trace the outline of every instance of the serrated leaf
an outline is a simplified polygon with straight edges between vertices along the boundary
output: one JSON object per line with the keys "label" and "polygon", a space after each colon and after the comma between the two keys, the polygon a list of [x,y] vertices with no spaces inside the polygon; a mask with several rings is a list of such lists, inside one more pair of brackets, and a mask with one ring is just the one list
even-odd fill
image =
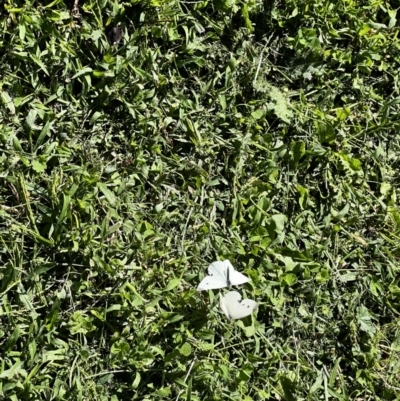
{"label": "serrated leaf", "polygon": [[33,160],[31,165],[32,165],[33,170],[37,172],[38,173],[40,173],[46,170],[46,166],[47,165],[43,164],[37,160]]}
{"label": "serrated leaf", "polygon": [[357,172],[361,170],[362,168],[362,166],[361,161],[355,158],[353,158],[346,154],[340,153],[338,153],[338,155],[342,162],[345,167],[353,172]]}

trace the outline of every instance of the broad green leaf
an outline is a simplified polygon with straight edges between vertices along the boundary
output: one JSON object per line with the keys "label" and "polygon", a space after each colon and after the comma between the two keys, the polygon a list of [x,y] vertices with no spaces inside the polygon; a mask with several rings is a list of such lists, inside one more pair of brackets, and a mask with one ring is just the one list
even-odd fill
{"label": "broad green leaf", "polygon": [[175,288],[179,285],[180,285],[181,281],[179,278],[175,278],[171,280],[170,280],[166,287],[165,287],[164,291],[168,292]]}
{"label": "broad green leaf", "polygon": [[32,162],[32,166],[33,170],[37,172],[37,173],[41,173],[46,170],[46,164],[44,164],[37,160],[33,160]]}
{"label": "broad green leaf", "polygon": [[275,230],[277,234],[279,234],[284,230],[286,222],[287,222],[287,217],[284,215],[282,214],[272,215],[271,219],[275,224]]}
{"label": "broad green leaf", "polygon": [[35,122],[37,115],[38,114],[36,109],[30,109],[30,110],[26,119],[26,123],[27,125],[30,129],[34,129],[35,127]]}
{"label": "broad green leaf", "polygon": [[12,99],[8,93],[8,92],[5,91],[0,89],[1,96],[4,103],[6,107],[7,107],[11,114],[15,114],[16,111],[15,106]]}
{"label": "broad green leaf", "polygon": [[189,356],[191,354],[192,350],[192,348],[190,344],[189,343],[185,343],[180,347],[179,351],[182,355],[187,356]]}
{"label": "broad green leaf", "polygon": [[288,273],[284,275],[283,274],[282,278],[287,285],[290,286],[291,286],[297,282],[297,276],[295,274],[291,273]]}
{"label": "broad green leaf", "polygon": [[106,198],[109,203],[113,206],[116,202],[116,199],[114,193],[110,190],[108,188],[105,184],[99,182],[98,181],[97,186]]}
{"label": "broad green leaf", "polygon": [[299,202],[299,204],[302,210],[306,209],[308,204],[309,193],[307,189],[307,188],[304,187],[300,185],[297,185],[296,188],[300,195]]}

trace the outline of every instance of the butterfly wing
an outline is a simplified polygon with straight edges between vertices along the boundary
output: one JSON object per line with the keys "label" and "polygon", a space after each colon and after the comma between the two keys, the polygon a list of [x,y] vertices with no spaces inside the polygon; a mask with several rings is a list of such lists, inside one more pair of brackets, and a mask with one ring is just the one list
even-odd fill
{"label": "butterfly wing", "polygon": [[228,319],[231,319],[231,309],[234,309],[235,305],[240,303],[241,297],[239,293],[235,291],[230,291],[232,292],[228,292],[224,297],[220,294],[220,306],[222,310]]}
{"label": "butterfly wing", "polygon": [[252,314],[253,311],[257,309],[258,305],[256,301],[248,299],[243,299],[240,303],[238,307],[233,311],[231,311],[231,318],[234,319],[240,319]]}
{"label": "butterfly wing", "polygon": [[199,291],[228,287],[232,285],[238,285],[243,284],[251,280],[245,276],[234,269],[234,268],[229,260],[225,260],[223,261],[216,261],[210,264],[208,268],[209,277],[208,276],[202,280],[197,289]]}
{"label": "butterfly wing", "polygon": [[228,292],[223,298],[220,294],[220,306],[222,310],[229,319],[240,319],[249,315],[258,307],[258,303],[252,300],[248,299],[241,300],[241,295],[235,291]]}
{"label": "butterfly wing", "polygon": [[211,276],[206,276],[200,283],[197,288],[197,291],[202,291],[212,289],[218,289],[223,288],[227,286],[226,280],[221,280],[220,278]]}
{"label": "butterfly wing", "polygon": [[208,268],[208,272],[210,276],[217,277],[226,282],[228,281],[227,275],[228,273],[228,264],[225,262],[231,263],[228,261],[216,261],[212,263],[211,263]]}
{"label": "butterfly wing", "polygon": [[227,267],[229,278],[230,285],[240,285],[250,281],[250,279],[234,269],[232,265],[229,261],[230,260],[227,260],[223,262],[227,262]]}
{"label": "butterfly wing", "polygon": [[209,265],[208,270],[209,276],[206,276],[197,287],[197,290],[200,291],[212,289],[216,289],[223,288],[228,286],[228,270],[225,262],[220,261],[216,261]]}

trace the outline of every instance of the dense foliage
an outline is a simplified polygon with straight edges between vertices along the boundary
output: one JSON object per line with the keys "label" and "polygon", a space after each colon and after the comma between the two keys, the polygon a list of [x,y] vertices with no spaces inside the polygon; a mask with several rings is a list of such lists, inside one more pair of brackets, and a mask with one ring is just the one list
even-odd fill
{"label": "dense foliage", "polygon": [[[399,191],[400,126],[399,87],[400,45],[396,7],[389,1],[377,0],[195,1],[161,0],[5,0],[0,7],[0,398],[15,400],[346,400],[400,400],[400,316],[399,255],[400,215],[397,199]],[[242,320],[228,321],[218,307],[218,292],[195,292],[211,261],[226,259],[253,280],[237,290],[260,303],[257,313]]]}

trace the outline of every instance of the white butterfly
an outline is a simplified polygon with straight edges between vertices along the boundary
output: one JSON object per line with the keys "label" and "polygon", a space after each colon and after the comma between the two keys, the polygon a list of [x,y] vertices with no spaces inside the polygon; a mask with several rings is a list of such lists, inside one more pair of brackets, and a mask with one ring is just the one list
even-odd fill
{"label": "white butterfly", "polygon": [[241,296],[238,292],[234,291],[230,291],[224,296],[220,295],[220,306],[223,312],[224,312],[228,319],[240,319],[249,315],[258,307],[258,303],[253,300],[247,299],[241,300]]}
{"label": "white butterfly", "polygon": [[238,285],[243,284],[251,280],[247,277],[235,270],[229,260],[222,261],[218,261],[214,262],[209,265],[208,270],[209,276],[205,277],[198,286],[196,290],[201,291],[212,289],[217,289],[226,287],[230,287],[232,285]]}

